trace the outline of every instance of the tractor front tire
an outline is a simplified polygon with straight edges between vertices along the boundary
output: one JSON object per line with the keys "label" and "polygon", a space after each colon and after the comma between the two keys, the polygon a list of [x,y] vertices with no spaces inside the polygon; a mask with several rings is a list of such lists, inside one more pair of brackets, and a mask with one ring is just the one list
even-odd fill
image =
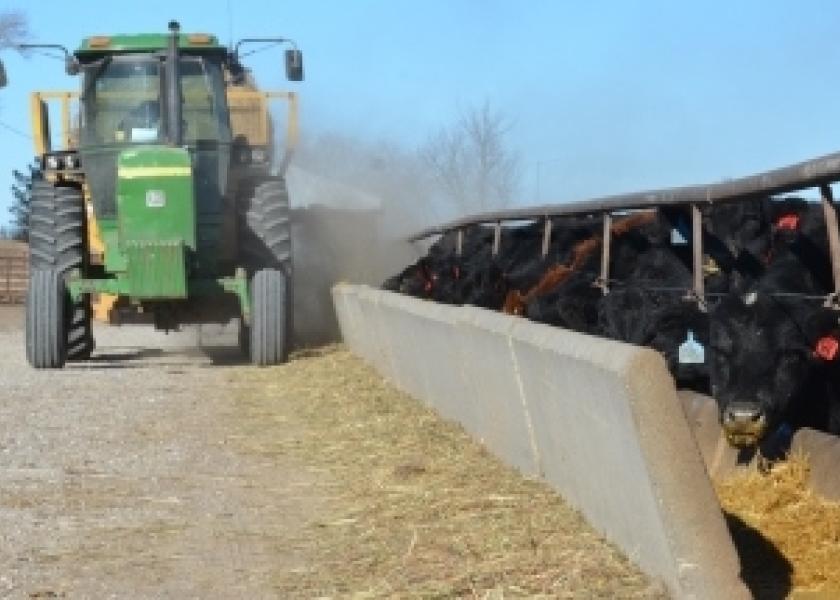
{"label": "tractor front tire", "polygon": [[[81,190],[71,186],[56,186],[42,179],[32,181],[30,207],[30,269],[52,269],[63,276],[75,269],[82,269],[84,265],[85,208]],[[91,309],[87,294],[78,302],[67,301],[65,319],[65,345],[68,360],[83,360],[88,359],[94,347],[91,323]]]}
{"label": "tractor front tire", "polygon": [[248,332],[251,363],[257,366],[264,366],[280,364],[286,361],[288,356],[288,314],[289,306],[287,289],[288,285],[287,276],[283,271],[272,269],[261,269],[254,274],[250,287],[251,303],[251,322]]}
{"label": "tractor front tire", "polygon": [[36,369],[55,369],[63,367],[66,359],[65,316],[66,291],[63,276],[60,272],[54,269],[36,269],[30,273],[27,297],[25,322],[26,352],[28,362]]}

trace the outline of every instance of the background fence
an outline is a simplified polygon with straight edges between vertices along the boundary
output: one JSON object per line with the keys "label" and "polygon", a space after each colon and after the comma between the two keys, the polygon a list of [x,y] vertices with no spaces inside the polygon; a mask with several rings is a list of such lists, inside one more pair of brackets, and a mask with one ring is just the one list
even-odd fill
{"label": "background fence", "polygon": [[23,303],[25,299],[28,276],[28,246],[20,242],[0,240],[0,304],[12,304]]}

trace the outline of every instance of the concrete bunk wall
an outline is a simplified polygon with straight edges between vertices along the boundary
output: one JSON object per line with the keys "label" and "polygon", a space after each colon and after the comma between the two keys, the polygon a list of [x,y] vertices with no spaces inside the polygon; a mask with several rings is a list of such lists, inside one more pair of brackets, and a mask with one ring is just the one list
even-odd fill
{"label": "concrete bunk wall", "polygon": [[477,308],[447,306],[362,286],[341,284],[332,290],[342,336],[351,350],[375,367],[383,376],[448,419],[455,420],[503,460],[529,476],[542,477],[580,511],[594,527],[619,546],[643,571],[663,582],[675,598],[746,598],[750,596],[739,578],[739,561],[701,457],[664,361],[655,351],[555,328]]}

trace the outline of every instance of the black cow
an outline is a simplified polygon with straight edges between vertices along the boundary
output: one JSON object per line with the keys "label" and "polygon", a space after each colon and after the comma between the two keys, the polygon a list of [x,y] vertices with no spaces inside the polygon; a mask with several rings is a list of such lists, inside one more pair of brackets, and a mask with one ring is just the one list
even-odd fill
{"label": "black cow", "polygon": [[771,225],[774,212],[771,207],[777,204],[768,198],[715,204],[704,209],[704,224],[705,232],[703,242],[704,251],[720,271],[717,277],[713,276],[706,283],[712,293],[729,291],[756,281],[763,273],[771,237]]}
{"label": "black cow", "polygon": [[455,250],[455,234],[451,233],[443,236],[431,246],[427,254],[398,274],[385,281],[381,287],[388,290],[450,304],[476,303],[481,294],[475,291],[476,279],[481,280],[481,274],[486,271],[492,271],[489,246],[490,240],[486,228],[474,227],[465,232],[462,256],[457,256]]}
{"label": "black cow", "polygon": [[524,316],[532,320],[589,334],[600,334],[598,319],[599,305],[603,297],[602,290],[594,285],[596,273],[591,270],[582,270],[573,274],[555,289],[547,294],[534,298],[526,305]]}
{"label": "black cow", "polygon": [[711,390],[719,405],[722,424],[730,440],[737,445],[752,445],[784,423],[793,427],[808,426],[840,434],[840,363],[837,352],[840,341],[840,329],[837,312],[822,307],[820,302],[773,296],[777,288],[760,285],[742,298],[734,295],[728,297],[713,309],[710,327]]}
{"label": "black cow", "polygon": [[789,203],[776,206],[776,219],[764,271],[759,278],[724,298],[710,312],[710,380],[712,392],[718,402],[722,424],[731,442],[740,446],[752,446],[784,423],[793,427],[808,426],[840,434],[840,313],[823,307],[822,299],[832,288],[831,270],[820,206]]}
{"label": "black cow", "polygon": [[632,262],[617,266],[617,271],[625,273],[621,283],[615,283],[610,293],[600,302],[599,317],[600,333],[606,337],[638,345],[648,346],[660,352],[667,361],[669,369],[679,385],[703,392],[708,389],[708,372],[705,359],[698,362],[679,362],[679,347],[692,336],[704,348],[708,342],[708,315],[701,310],[696,302],[686,297],[692,281],[689,250],[660,245],[649,248],[632,258]]}

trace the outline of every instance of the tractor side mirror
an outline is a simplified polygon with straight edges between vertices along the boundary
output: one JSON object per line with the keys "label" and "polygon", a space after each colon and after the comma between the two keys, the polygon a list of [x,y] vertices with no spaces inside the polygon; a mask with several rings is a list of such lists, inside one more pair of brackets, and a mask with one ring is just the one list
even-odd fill
{"label": "tractor side mirror", "polygon": [[68,55],[65,60],[65,71],[67,75],[73,76],[77,75],[80,71],[80,65],[78,61],[73,57]]}
{"label": "tractor side mirror", "polygon": [[300,50],[296,49],[287,49],[285,52],[285,62],[286,78],[290,81],[303,81],[304,77],[303,71],[302,54]]}
{"label": "tractor side mirror", "polygon": [[3,64],[1,60],[0,63],[0,88],[4,88],[7,84],[7,79],[5,69]]}

